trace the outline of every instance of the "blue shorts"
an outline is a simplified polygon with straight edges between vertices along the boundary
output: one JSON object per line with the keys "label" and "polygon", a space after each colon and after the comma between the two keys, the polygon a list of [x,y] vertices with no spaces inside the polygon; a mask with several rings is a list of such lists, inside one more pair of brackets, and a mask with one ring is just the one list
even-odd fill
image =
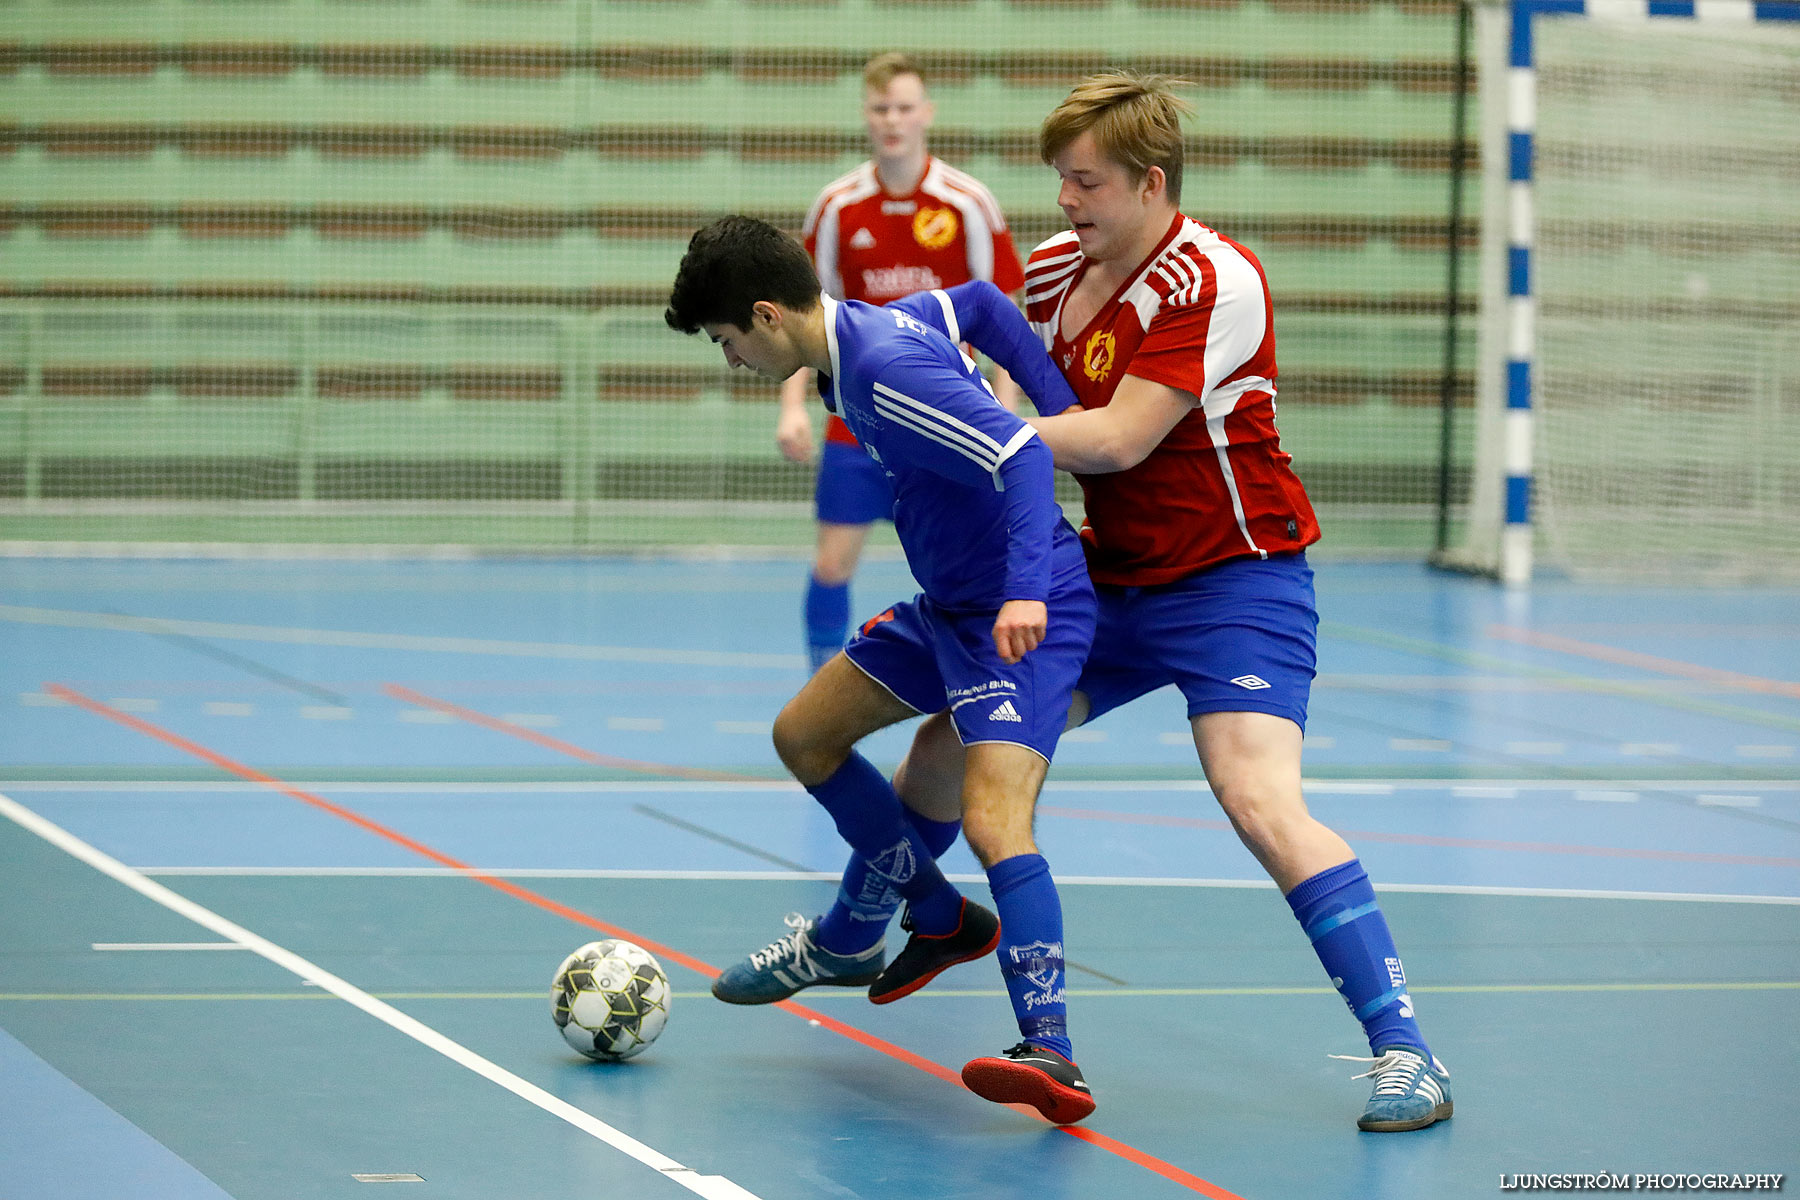
{"label": "blue shorts", "polygon": [[827,440],[823,443],[815,487],[815,507],[818,522],[865,526],[877,520],[892,520],[895,501],[891,483],[883,471],[861,447]]}
{"label": "blue shorts", "polygon": [[1067,718],[1073,690],[1094,631],[1095,597],[1084,575],[1051,595],[1045,640],[1016,664],[1007,664],[998,657],[992,634],[996,611],[953,611],[939,607],[921,595],[868,620],[843,650],[852,663],[906,704],[923,714],[948,709],[963,745],[998,742],[1022,745],[1050,760]]}
{"label": "blue shorts", "polygon": [[1176,684],[1186,699],[1189,718],[1208,712],[1265,712],[1291,719],[1304,730],[1311,683],[1315,675],[1317,615],[1311,572],[1303,552],[1266,559],[1234,559],[1170,584],[1142,587],[1097,586],[1099,618],[1093,647],[1077,688],[1090,698],[1089,720],[1165,685]]}

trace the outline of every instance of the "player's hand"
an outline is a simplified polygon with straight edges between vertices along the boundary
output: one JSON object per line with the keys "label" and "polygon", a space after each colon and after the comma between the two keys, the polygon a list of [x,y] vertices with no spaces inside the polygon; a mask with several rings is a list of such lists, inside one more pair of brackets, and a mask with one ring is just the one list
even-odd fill
{"label": "player's hand", "polygon": [[1007,601],[999,611],[993,630],[996,649],[1002,660],[1009,664],[1016,663],[1042,642],[1047,628],[1047,608],[1041,601],[1016,599]]}
{"label": "player's hand", "polygon": [[778,420],[776,435],[776,442],[782,454],[791,461],[803,463],[812,461],[814,444],[812,424],[809,414],[804,408],[790,409],[784,407]]}

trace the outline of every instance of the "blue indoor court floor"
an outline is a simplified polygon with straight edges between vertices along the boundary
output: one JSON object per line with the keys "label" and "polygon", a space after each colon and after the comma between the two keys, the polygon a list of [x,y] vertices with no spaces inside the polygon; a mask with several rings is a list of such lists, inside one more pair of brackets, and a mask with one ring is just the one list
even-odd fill
{"label": "blue indoor court floor", "polygon": [[[904,1002],[876,1008],[857,990],[812,989],[778,1008],[733,1008],[709,997],[710,976],[828,903],[845,851],[827,817],[781,770],[768,741],[773,716],[805,679],[799,639],[800,562],[708,559],[161,559],[0,557],[0,1200],[288,1200],[379,1195],[506,1200],[542,1195],[756,1198],[1476,1197],[1529,1173],[1794,1174],[1800,1156],[1800,590],[1606,588],[1550,579],[1523,593],[1417,566],[1317,559],[1322,639],[1304,762],[1310,807],[1359,851],[1395,929],[1425,1032],[1453,1075],[1456,1118],[1415,1134],[1358,1133],[1366,1082],[1350,1080],[1365,1045],[1287,911],[1201,783],[1179,697],[1159,692],[1066,737],[1039,806],[1038,837],[1064,891],[1074,1044],[1100,1105],[1088,1122],[1061,1130],[963,1091],[960,1064],[1017,1040],[997,971],[969,963]],[[550,973],[571,948],[613,934],[657,952],[676,990],[668,1031],[639,1059],[603,1067],[566,1050],[547,1014]],[[902,565],[878,560],[857,577],[857,606],[870,612],[912,591]],[[871,738],[869,757],[888,768],[906,747],[910,724]],[[945,866],[986,901],[976,861],[959,845]]]}

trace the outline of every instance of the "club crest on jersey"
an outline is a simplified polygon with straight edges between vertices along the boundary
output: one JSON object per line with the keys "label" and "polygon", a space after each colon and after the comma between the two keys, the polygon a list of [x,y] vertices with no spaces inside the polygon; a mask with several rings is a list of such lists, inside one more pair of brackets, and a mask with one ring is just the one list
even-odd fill
{"label": "club crest on jersey", "polygon": [[1104,381],[1114,364],[1116,342],[1112,332],[1098,329],[1088,340],[1083,352],[1082,363],[1084,372],[1089,379],[1096,382]]}
{"label": "club crest on jersey", "polygon": [[958,232],[958,216],[952,208],[920,207],[913,217],[912,230],[915,240],[921,247],[931,250],[941,249],[949,245]]}

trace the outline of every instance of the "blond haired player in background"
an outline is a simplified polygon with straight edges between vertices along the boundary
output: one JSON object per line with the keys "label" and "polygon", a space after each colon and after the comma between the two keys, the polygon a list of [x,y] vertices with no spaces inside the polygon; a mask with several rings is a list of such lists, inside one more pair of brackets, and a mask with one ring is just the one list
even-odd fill
{"label": "blond haired player in background", "polygon": [[[883,53],[865,65],[863,110],[873,158],[823,188],[804,220],[803,241],[829,297],[881,305],[913,293],[985,279],[1010,295],[1023,288],[1023,270],[1004,218],[991,193],[977,180],[929,155],[926,137],[935,115],[920,64],[902,53]],[[810,663],[814,671],[843,648],[851,618],[850,584],[873,521],[892,518],[893,493],[880,468],[863,452],[841,418],[828,419],[815,488],[817,542],[803,607]],[[799,463],[813,456],[811,370],[801,370],[783,385],[776,440],[784,456]],[[1005,407],[1014,408],[1017,390],[1002,371],[995,378],[995,390]]]}

